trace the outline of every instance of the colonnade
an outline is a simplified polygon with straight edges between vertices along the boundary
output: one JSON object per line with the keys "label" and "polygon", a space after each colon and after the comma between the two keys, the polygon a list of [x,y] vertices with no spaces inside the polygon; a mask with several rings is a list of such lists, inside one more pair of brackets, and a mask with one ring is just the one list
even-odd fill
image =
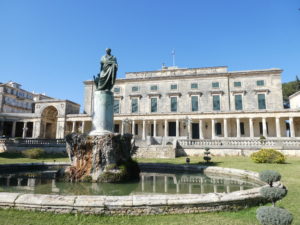
{"label": "colonnade", "polygon": [[[279,138],[284,137],[288,137],[295,138],[296,136],[294,121],[294,117],[272,117],[258,117],[242,118],[239,117],[235,118],[215,118],[207,119],[209,118],[197,119],[158,119],[151,119],[143,120],[135,119],[118,121],[114,122],[120,125],[120,133],[125,134],[125,127],[131,128],[128,131],[137,136],[135,127],[137,123],[142,126],[142,133],[141,138],[145,141],[148,131],[147,124],[151,124],[152,128],[151,136],[155,137],[159,136],[170,137],[168,127],[170,122],[176,123],[175,128],[174,135],[170,135],[177,137],[184,136],[191,140],[192,136],[192,127],[192,123],[197,123],[198,131],[198,139],[208,139],[206,138],[213,139],[220,137],[226,138],[231,137],[239,138],[244,137],[253,138],[261,136],[268,137],[275,137]],[[222,123],[222,135],[216,133],[216,123]],[[259,135],[255,134],[255,126],[258,131],[258,129],[261,124]],[[270,136],[268,130],[270,130],[275,129]],[[180,124],[184,124],[184,133],[182,127],[180,129]],[[286,129],[286,122],[288,123],[290,129]],[[157,129],[158,125],[164,127],[161,129]],[[273,120],[268,124],[267,120],[269,119]],[[243,133],[241,127],[241,123],[243,123]],[[284,118],[284,127],[281,122]],[[232,125],[229,128],[229,119]],[[229,134],[235,133],[235,136]],[[254,119],[256,123],[254,127]],[[247,131],[245,129],[247,123]],[[207,130],[209,126],[211,130]],[[288,136],[286,133],[288,130]],[[273,125],[274,118],[275,120]]]}

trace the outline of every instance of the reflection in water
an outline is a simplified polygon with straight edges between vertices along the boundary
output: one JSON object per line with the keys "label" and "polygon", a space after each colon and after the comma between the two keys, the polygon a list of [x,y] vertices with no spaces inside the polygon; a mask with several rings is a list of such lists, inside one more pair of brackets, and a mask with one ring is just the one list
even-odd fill
{"label": "reflection in water", "polygon": [[140,181],[116,184],[100,183],[70,183],[56,180],[56,170],[51,171],[33,172],[28,172],[9,174],[0,174],[0,191],[7,192],[20,192],[44,194],[59,194],[66,195],[70,194],[77,195],[121,195],[144,194],[158,194],[162,193],[167,194],[195,194],[215,192],[230,192],[247,189],[260,186],[262,184],[245,179],[232,178],[224,176],[220,177],[216,176],[207,176],[203,174],[156,173],[144,172],[140,173]]}

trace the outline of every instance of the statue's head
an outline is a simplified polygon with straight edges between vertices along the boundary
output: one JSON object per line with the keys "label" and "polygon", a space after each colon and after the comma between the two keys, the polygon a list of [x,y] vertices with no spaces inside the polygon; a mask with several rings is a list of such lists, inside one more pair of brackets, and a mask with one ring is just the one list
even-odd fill
{"label": "statue's head", "polygon": [[111,53],[111,49],[110,48],[106,48],[106,52],[109,56]]}

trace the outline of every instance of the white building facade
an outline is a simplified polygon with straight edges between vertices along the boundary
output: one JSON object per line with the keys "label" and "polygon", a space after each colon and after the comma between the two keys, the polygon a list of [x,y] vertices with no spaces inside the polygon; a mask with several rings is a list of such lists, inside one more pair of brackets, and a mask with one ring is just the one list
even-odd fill
{"label": "white building facade", "polygon": [[[114,107],[115,131],[122,133],[133,133],[137,138],[145,140],[147,136],[160,137],[171,137],[193,139],[243,138],[258,138],[262,136],[275,138],[286,137],[300,137],[300,111],[283,109],[281,81],[281,69],[227,72],[227,67],[213,67],[211,68],[202,68],[188,69],[168,68],[158,71],[127,73],[126,78],[117,80],[114,89],[115,103]],[[85,103],[84,110],[87,115],[91,115],[93,108],[93,98],[94,86],[92,81],[85,81]]]}
{"label": "white building facade", "polygon": [[[145,140],[151,137],[159,139],[168,138],[181,140],[219,140],[229,139],[244,140],[258,139],[262,136],[268,139],[300,139],[300,109],[283,109],[281,78],[282,69],[273,69],[246,71],[228,71],[226,67],[217,67],[186,69],[164,67],[162,70],[154,71],[126,73],[125,79],[117,79],[113,89],[114,95],[114,112],[115,132],[123,133],[132,133],[136,139]],[[11,137],[36,138],[64,138],[66,134],[73,132],[88,133],[92,130],[93,95],[95,88],[93,81],[84,81],[84,113],[79,113],[80,106],[73,102],[66,100],[49,99],[35,102],[34,113],[0,113],[0,135],[5,135]],[[27,133],[29,123],[33,132]],[[17,123],[21,123],[18,129],[16,129]]]}

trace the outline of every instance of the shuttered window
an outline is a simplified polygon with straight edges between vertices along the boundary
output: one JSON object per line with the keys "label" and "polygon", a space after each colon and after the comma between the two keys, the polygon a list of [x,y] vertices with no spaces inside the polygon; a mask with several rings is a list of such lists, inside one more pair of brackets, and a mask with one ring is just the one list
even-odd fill
{"label": "shuttered window", "polygon": [[220,110],[220,96],[218,95],[214,95],[213,98],[213,110],[217,111]]}
{"label": "shuttered window", "polygon": [[191,96],[191,100],[192,110],[194,112],[199,110],[198,97],[199,96]]}
{"label": "shuttered window", "polygon": [[242,110],[243,108],[242,99],[242,95],[235,95],[235,110]]}
{"label": "shuttered window", "polygon": [[171,112],[177,112],[177,97],[171,97]]}
{"label": "shuttered window", "polygon": [[265,94],[258,94],[258,108],[261,109],[266,109],[266,105]]}
{"label": "shuttered window", "polygon": [[131,100],[131,112],[133,113],[137,113],[138,111],[138,99],[134,98]]}
{"label": "shuttered window", "polygon": [[157,98],[151,98],[151,112],[157,112]]}

